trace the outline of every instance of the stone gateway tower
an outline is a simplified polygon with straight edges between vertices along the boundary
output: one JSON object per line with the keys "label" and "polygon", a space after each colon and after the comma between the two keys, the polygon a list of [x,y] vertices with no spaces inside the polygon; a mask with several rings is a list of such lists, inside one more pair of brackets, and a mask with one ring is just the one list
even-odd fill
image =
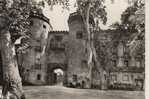
{"label": "stone gateway tower", "polygon": [[49,19],[44,16],[41,10],[36,12],[32,12],[30,16],[30,27],[31,37],[29,42],[30,46],[30,47],[27,52],[19,56],[22,56],[19,59],[19,63],[21,66],[23,70],[23,77],[22,77],[25,83],[26,82],[32,84],[37,84],[35,85],[42,84],[46,84],[46,64],[45,50],[47,42],[48,34],[49,32],[52,28],[49,22]]}
{"label": "stone gateway tower", "polygon": [[83,82],[83,86],[81,87],[86,87],[88,82],[87,76],[86,78],[88,72],[87,57],[86,52],[87,54],[86,43],[86,39],[87,35],[85,31],[84,23],[83,22],[82,17],[79,13],[75,12],[75,13],[70,14],[68,21],[69,28],[68,47],[68,58],[69,56],[68,65],[68,82],[76,82],[80,85],[82,85]]}

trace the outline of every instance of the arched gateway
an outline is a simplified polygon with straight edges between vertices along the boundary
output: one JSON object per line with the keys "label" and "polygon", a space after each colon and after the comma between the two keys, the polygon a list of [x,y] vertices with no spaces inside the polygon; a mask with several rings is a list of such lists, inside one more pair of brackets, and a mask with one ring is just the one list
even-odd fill
{"label": "arched gateway", "polygon": [[57,63],[50,63],[48,64],[47,75],[48,73],[47,77],[47,81],[48,85],[55,85],[60,84],[66,86],[67,82],[67,64]]}

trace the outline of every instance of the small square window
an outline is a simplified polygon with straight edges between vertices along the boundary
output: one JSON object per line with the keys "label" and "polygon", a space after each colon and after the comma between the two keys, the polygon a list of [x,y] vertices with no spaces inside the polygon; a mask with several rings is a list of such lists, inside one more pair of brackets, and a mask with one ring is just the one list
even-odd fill
{"label": "small square window", "polygon": [[62,39],[63,39],[61,35],[56,35],[55,38],[57,41],[62,41]]}
{"label": "small square window", "polygon": [[87,65],[87,61],[86,60],[82,60],[81,62],[81,66],[84,67],[88,66]]}
{"label": "small square window", "polygon": [[78,39],[82,39],[83,37],[83,33],[80,31],[79,30],[76,34],[76,38]]}
{"label": "small square window", "polygon": [[112,64],[115,68],[117,64],[117,61],[116,60],[112,60]]}
{"label": "small square window", "polygon": [[35,65],[35,69],[41,70],[41,64],[37,63]]}
{"label": "small square window", "polygon": [[129,76],[128,75],[124,75],[123,77],[123,81],[129,81]]}
{"label": "small square window", "polygon": [[112,75],[111,78],[113,81],[117,81],[117,76],[116,75]]}
{"label": "small square window", "polygon": [[42,52],[42,48],[40,46],[36,46],[35,49],[36,52]]}

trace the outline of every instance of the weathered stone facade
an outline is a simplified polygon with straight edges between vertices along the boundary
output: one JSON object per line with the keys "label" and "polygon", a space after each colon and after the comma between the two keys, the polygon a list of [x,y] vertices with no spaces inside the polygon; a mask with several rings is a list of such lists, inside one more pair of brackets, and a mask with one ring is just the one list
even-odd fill
{"label": "weathered stone facade", "polygon": [[81,84],[83,82],[84,82],[84,86],[87,86],[88,81],[87,76],[88,72],[87,57],[86,41],[87,33],[86,34],[85,29],[83,21],[81,15],[80,15],[77,13],[74,13],[70,14],[70,16],[68,20],[69,29],[68,46],[67,50],[69,59],[68,62],[68,82],[73,82],[73,77],[75,77],[77,81],[77,82]]}
{"label": "weathered stone facade", "polygon": [[[26,53],[18,54],[18,60],[20,67],[24,69],[21,73],[24,82],[31,84],[38,85],[51,85],[55,84],[56,76],[54,72],[55,69],[61,69],[63,72],[63,85],[73,87],[88,88],[88,81],[87,74],[88,76],[87,54],[86,41],[87,35],[85,31],[85,28],[83,23],[82,18],[78,13],[73,13],[69,15],[68,23],[69,27],[69,31],[53,31],[48,19],[41,14],[33,14],[30,18],[31,22],[31,26],[30,31],[32,34],[30,41],[30,49]],[[100,30],[95,32],[95,43],[98,59],[100,63],[99,69],[102,68],[102,71],[99,71],[95,68],[92,69],[92,88],[105,89],[111,88],[128,87],[133,88],[131,87],[137,86],[138,89],[142,89],[144,84],[144,72],[145,64],[144,62],[145,60],[143,55],[137,53],[138,51],[132,51],[130,47],[127,46],[127,41],[129,41],[127,34],[122,36],[121,37],[122,31],[112,30]]]}
{"label": "weathered stone facade", "polygon": [[51,29],[52,31],[52,27],[50,26],[49,19],[45,17],[42,13],[31,13],[30,19],[29,19],[31,23],[30,22],[30,27],[31,37],[29,41],[30,47],[27,51],[26,53],[20,53],[18,56],[18,61],[23,70],[23,78],[24,82],[26,82],[32,84],[38,84],[36,85],[46,84],[47,71],[46,64],[46,58],[45,49],[47,44],[48,34]]}
{"label": "weathered stone facade", "polygon": [[68,49],[66,49],[68,38],[69,33],[66,31],[50,31],[49,33],[47,46],[46,49],[46,58],[47,74],[47,84],[51,85],[55,84],[55,79],[57,78],[54,78],[54,70],[56,69],[60,69],[58,68],[62,69],[64,74],[63,75],[64,80],[63,83],[65,86],[67,82],[67,77],[68,61],[67,53],[66,50]]}
{"label": "weathered stone facade", "polygon": [[[114,30],[107,30],[101,31],[103,30],[99,31],[98,31],[95,38],[96,40],[96,48],[98,56],[98,58],[102,66],[105,67],[106,73],[107,86],[110,88],[121,89],[128,89],[128,86],[131,90],[132,89],[138,88],[138,90],[143,90],[144,86],[144,82],[145,76],[144,74],[145,70],[145,60],[143,47],[139,52],[139,49],[141,49],[136,47],[136,51],[131,49],[133,45],[128,45],[128,42],[130,39],[128,35],[128,33],[122,31]],[[136,42],[140,41],[139,38]],[[142,43],[138,43],[139,45]],[[143,46],[143,43],[142,44]]]}

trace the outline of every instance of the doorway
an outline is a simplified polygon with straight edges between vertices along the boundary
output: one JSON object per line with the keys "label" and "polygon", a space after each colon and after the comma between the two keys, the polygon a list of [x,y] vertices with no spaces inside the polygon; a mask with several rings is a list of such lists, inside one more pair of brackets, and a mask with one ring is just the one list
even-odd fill
{"label": "doorway", "polygon": [[53,69],[51,77],[52,85],[56,85],[63,86],[64,78],[64,71],[60,68],[55,68],[57,69]]}

